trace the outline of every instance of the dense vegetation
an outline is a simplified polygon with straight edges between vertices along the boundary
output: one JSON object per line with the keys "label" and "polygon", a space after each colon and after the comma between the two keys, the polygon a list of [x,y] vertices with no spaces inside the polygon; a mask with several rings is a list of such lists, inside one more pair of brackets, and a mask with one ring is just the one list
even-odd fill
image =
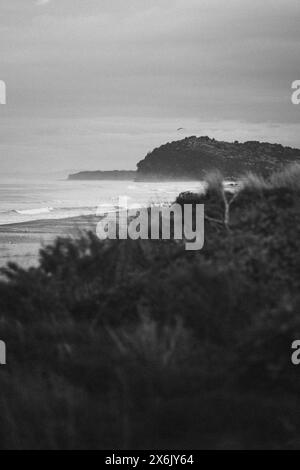
{"label": "dense vegetation", "polygon": [[246,172],[252,171],[267,177],[272,172],[282,169],[287,164],[300,163],[300,150],[287,147],[277,144],[261,143],[257,141],[251,141],[243,143],[236,142],[232,143],[219,141],[205,137],[198,137],[192,136],[179,141],[168,143],[155,149],[137,164],[137,180],[143,181],[152,180],[194,180],[198,178],[203,179],[207,173],[217,169],[221,170],[224,176],[228,178],[234,178]]}
{"label": "dense vegetation", "polygon": [[224,193],[220,176],[209,177],[206,195],[182,194],[177,202],[205,203],[206,225],[205,248],[199,252],[186,252],[182,243],[169,241],[99,241],[92,233],[79,240],[61,239],[41,252],[40,267],[25,271],[11,264],[5,273],[6,279],[0,283],[0,337],[7,342],[8,366],[0,366],[0,445],[2,449],[44,448],[152,449],[251,448],[300,448],[299,432],[300,428],[300,370],[291,363],[291,342],[300,337],[299,242],[300,220],[300,169],[295,167],[267,181],[250,176],[235,195]]}

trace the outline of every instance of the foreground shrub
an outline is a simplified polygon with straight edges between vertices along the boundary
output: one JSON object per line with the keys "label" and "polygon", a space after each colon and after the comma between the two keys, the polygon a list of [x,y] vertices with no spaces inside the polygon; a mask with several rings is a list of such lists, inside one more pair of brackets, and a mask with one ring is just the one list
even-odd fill
{"label": "foreground shrub", "polygon": [[[188,195],[188,201],[205,203],[206,237],[204,250],[197,252],[185,252],[183,244],[171,241],[100,241],[91,233],[78,240],[58,239],[55,244],[42,250],[39,267],[25,271],[12,264],[5,269],[6,279],[0,283],[0,331],[8,346],[8,365],[0,369],[0,445],[2,449],[43,448],[96,448],[100,449],[131,448],[299,448],[299,373],[290,360],[292,340],[300,338],[299,255],[299,188],[290,184],[291,178],[281,176],[260,185],[260,191],[252,182],[233,195],[228,195],[213,177],[205,195]],[[181,195],[177,201],[185,203],[187,195]]]}

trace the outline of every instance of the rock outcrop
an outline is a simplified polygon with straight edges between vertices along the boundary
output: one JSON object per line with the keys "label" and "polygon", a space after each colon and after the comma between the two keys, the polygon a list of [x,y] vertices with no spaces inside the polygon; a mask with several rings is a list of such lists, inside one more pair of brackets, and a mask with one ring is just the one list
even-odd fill
{"label": "rock outcrop", "polygon": [[123,170],[119,171],[115,170],[116,171],[84,171],[77,173],[69,175],[68,179],[71,180],[134,180],[136,176],[136,171],[129,171]]}
{"label": "rock outcrop", "polygon": [[232,143],[219,141],[205,137],[197,137],[193,136],[184,139],[163,145],[149,153],[144,159],[137,164],[137,172],[136,177],[137,181],[158,180],[193,180],[205,177],[208,172],[218,169],[228,178],[236,178],[250,171],[266,176],[274,171],[279,170],[289,163],[300,162],[300,150],[283,146],[279,144],[261,143],[257,141],[250,141],[243,143],[236,141]]}

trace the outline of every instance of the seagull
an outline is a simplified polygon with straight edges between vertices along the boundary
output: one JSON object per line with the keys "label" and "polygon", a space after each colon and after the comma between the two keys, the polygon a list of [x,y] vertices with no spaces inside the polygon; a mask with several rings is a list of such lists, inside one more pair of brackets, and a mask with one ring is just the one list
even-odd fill
{"label": "seagull", "polygon": [[176,130],[178,131],[183,130],[185,129],[181,127]]}

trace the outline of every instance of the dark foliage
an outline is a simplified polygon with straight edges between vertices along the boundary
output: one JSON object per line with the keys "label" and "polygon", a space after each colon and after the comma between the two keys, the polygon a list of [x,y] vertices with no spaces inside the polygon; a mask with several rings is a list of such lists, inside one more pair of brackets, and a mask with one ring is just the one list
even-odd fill
{"label": "dark foliage", "polygon": [[179,141],[170,142],[159,147],[148,153],[146,157],[137,164],[137,180],[145,181],[150,180],[189,180],[202,179],[210,172],[219,169],[228,178],[238,178],[241,174],[251,171],[266,176],[272,172],[282,169],[285,165],[300,162],[300,150],[280,145],[254,141],[242,143],[236,142],[232,143],[214,140],[206,136],[199,137],[191,136]]}
{"label": "dark foliage", "polygon": [[296,187],[265,188],[261,191],[246,186],[234,196],[212,187],[203,195],[181,195],[177,202],[200,202],[205,204],[206,224],[205,248],[199,252],[186,252],[182,243],[168,241],[100,241],[92,234],[75,241],[61,239],[41,252],[40,266],[26,271],[10,264],[0,285],[0,332],[8,347],[8,365],[0,368],[0,446],[4,449],[78,449],[155,448],[187,449],[198,448],[300,448],[299,433],[300,426],[299,369],[291,364],[291,342],[300,337],[299,214],[300,192]]}

